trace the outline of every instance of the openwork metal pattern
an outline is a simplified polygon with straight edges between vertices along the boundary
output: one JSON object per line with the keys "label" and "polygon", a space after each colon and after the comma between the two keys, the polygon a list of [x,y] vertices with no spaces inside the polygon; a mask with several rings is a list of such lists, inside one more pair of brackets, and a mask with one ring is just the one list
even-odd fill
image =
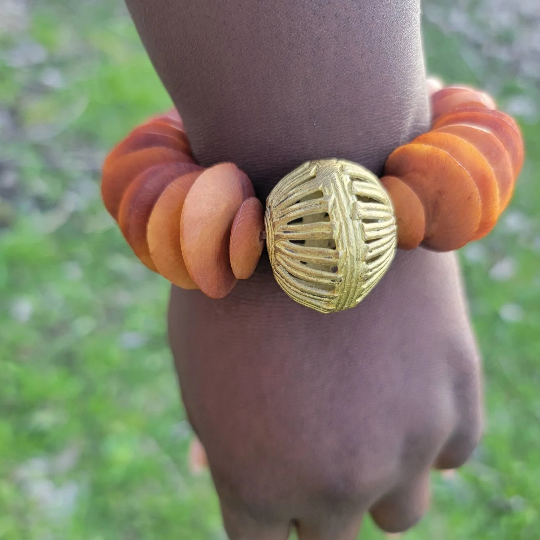
{"label": "openwork metal pattern", "polygon": [[265,219],[268,252],[275,278],[286,293],[297,302],[323,313],[335,312],[354,307],[370,292],[388,269],[396,250],[396,223],[390,198],[375,175],[360,165],[346,160],[329,159],[307,162],[283,178],[274,188],[267,200]]}

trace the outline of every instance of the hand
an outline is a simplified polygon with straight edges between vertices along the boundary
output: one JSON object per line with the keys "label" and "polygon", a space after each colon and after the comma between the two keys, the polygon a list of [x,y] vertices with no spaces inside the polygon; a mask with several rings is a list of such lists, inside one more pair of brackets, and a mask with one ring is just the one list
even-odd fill
{"label": "hand", "polygon": [[330,316],[318,314],[291,301],[265,272],[239,284],[228,298],[217,303],[194,291],[173,290],[169,324],[171,341],[189,417],[205,447],[222,506],[227,529],[231,538],[285,540],[292,519],[299,524],[300,539],[354,539],[363,514],[369,510],[384,531],[402,531],[414,524],[428,508],[430,467],[453,468],[463,464],[477,443],[481,427],[479,367],[475,345],[467,319],[455,256],[419,251],[399,253],[389,273],[358,308]]}

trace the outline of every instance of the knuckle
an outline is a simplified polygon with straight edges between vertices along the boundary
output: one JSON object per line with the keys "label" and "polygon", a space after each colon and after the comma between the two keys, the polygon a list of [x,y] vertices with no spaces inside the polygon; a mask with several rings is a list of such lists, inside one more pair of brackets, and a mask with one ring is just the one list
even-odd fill
{"label": "knuckle", "polygon": [[386,486],[391,478],[397,473],[398,460],[387,456],[383,457],[386,452],[382,448],[380,452],[362,456],[353,463],[344,466],[329,468],[329,473],[324,475],[320,480],[318,491],[325,502],[329,507],[342,507],[349,504],[354,505],[362,504],[365,500],[370,500]]}
{"label": "knuckle", "polygon": [[387,532],[394,533],[403,532],[415,525],[424,515],[429,507],[430,499],[430,495],[429,474],[426,473],[401,489],[388,494],[371,509],[371,514],[378,526]]}
{"label": "knuckle", "polygon": [[425,508],[412,508],[407,510],[399,509],[391,509],[383,511],[372,512],[373,519],[381,529],[388,533],[401,533],[406,531],[418,523],[424,515],[427,509]]}
{"label": "knuckle", "polygon": [[482,428],[480,422],[472,422],[465,427],[461,428],[454,433],[442,450],[437,458],[436,467],[440,469],[453,469],[462,466],[469,458],[477,446],[482,435]]}
{"label": "knuckle", "polygon": [[276,498],[274,486],[267,481],[261,483],[259,475],[255,475],[239,474],[229,470],[223,471],[219,471],[213,470],[213,477],[217,492],[220,500],[230,506],[242,509],[242,512],[256,520],[266,519],[276,505],[279,499]]}

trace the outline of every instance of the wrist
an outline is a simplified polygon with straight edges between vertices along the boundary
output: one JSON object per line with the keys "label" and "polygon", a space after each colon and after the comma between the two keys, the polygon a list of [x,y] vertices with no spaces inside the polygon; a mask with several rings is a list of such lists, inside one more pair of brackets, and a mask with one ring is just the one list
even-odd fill
{"label": "wrist", "polygon": [[128,5],[151,59],[184,120],[196,160],[204,166],[225,161],[235,162],[253,181],[258,196],[263,202],[273,186],[287,173],[313,157],[346,159],[359,163],[379,175],[387,157],[395,148],[427,130],[429,123],[418,1],[362,2],[354,1],[315,3],[305,0],[283,3],[277,8],[272,4],[239,0],[225,3],[206,0],[192,3],[157,2],[150,8],[145,0],[128,0]]}

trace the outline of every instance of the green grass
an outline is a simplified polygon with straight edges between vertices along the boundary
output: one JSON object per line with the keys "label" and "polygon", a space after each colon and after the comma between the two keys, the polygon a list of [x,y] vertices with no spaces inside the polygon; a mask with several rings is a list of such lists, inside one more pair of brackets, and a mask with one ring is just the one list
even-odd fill
{"label": "green grass", "polygon": [[[185,461],[191,435],[179,402],[175,376],[165,338],[166,282],[137,264],[100,203],[98,185],[100,163],[106,149],[142,118],[167,107],[170,103],[144,53],[128,16],[105,0],[78,2],[57,0],[39,3],[0,38],[0,412],[0,540],[15,540],[48,538],[101,540],[118,539],[223,539],[217,502],[207,475],[193,477]],[[474,323],[484,356],[489,429],[473,460],[451,480],[434,474],[434,504],[427,518],[404,539],[536,539],[540,510],[540,403],[538,399],[540,342],[540,229],[536,209],[540,203],[540,123],[521,118],[529,155],[513,204],[493,235],[465,250],[462,257]],[[470,52],[453,37],[428,24],[425,35],[429,69],[447,80],[483,85],[469,65]],[[480,78],[488,76],[504,108],[517,94],[538,101],[539,95],[531,82],[517,85],[508,69],[494,61],[484,62]],[[383,536],[366,520],[362,538],[375,540]]]}

